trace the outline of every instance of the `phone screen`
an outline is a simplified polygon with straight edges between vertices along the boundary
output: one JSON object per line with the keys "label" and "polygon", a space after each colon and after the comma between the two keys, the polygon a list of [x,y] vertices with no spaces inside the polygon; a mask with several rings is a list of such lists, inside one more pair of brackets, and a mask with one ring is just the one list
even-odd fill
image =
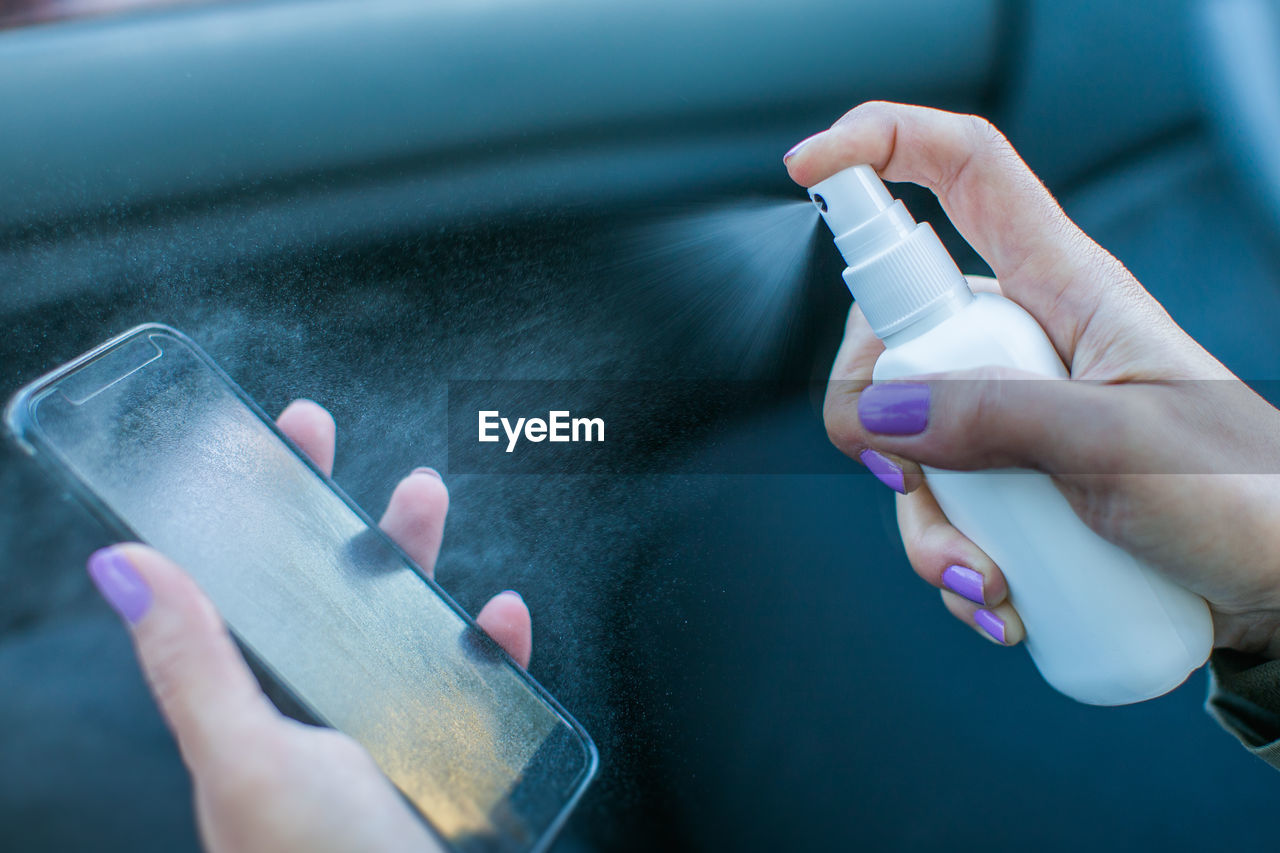
{"label": "phone screen", "polygon": [[94,510],[182,564],[208,594],[248,653],[313,717],[354,737],[443,838],[460,849],[527,850],[543,846],[595,771],[596,753],[584,731],[450,602],[359,509],[281,438],[274,426],[197,346],[172,329],[152,324],[131,331],[23,390],[10,408],[9,420],[28,448],[70,475]]}

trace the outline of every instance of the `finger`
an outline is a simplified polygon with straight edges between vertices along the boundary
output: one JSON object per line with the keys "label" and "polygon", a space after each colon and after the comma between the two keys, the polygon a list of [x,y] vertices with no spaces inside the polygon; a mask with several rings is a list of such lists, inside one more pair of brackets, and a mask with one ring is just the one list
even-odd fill
{"label": "finger", "polygon": [[130,626],[137,656],[145,677],[190,769],[195,773],[210,760],[235,754],[249,735],[282,719],[264,696],[212,604],[185,573],[162,554],[146,546],[130,543],[99,550],[89,558],[88,571],[97,589]]}
{"label": "finger", "polygon": [[523,668],[527,668],[532,650],[531,620],[528,608],[518,593],[508,590],[492,598],[477,615],[476,622],[491,637]]}
{"label": "finger", "polygon": [[953,616],[968,625],[985,638],[999,645],[1010,646],[1020,643],[1025,637],[1025,630],[1016,611],[1008,601],[993,607],[982,607],[944,588],[941,592],[944,605]]}
{"label": "finger", "polygon": [[324,408],[311,400],[299,399],[290,403],[277,419],[277,426],[287,436],[327,475],[331,475],[335,458],[336,428],[332,415]]}
{"label": "finger", "polygon": [[1139,458],[1153,452],[1138,432],[1161,420],[1160,409],[1149,388],[1139,385],[1106,385],[1074,380],[1050,379],[1002,368],[983,369],[877,384],[865,389],[856,399],[857,416],[877,449],[916,460],[923,465],[954,470],[1018,467],[1038,469],[1054,474],[1114,474],[1133,469]]}
{"label": "finger", "polygon": [[417,469],[399,483],[393,493],[380,523],[381,529],[395,540],[410,558],[432,576],[442,542],[449,501],[448,492],[440,476],[434,469],[423,467]]}
{"label": "finger", "polygon": [[859,307],[855,303],[849,310],[844,337],[834,362],[824,401],[824,421],[829,438],[835,446],[847,455],[860,461],[883,483],[899,493],[906,493],[919,486],[924,478],[918,465],[899,456],[872,449],[870,438],[856,416],[856,402],[859,394],[871,381],[875,361],[884,350],[884,346],[872,332]]}
{"label": "finger", "polygon": [[934,587],[947,589],[980,606],[992,607],[1003,603],[1007,596],[1007,586],[1004,576],[989,557],[950,523],[926,486],[897,500],[897,516],[901,535],[909,561],[918,575]]}
{"label": "finger", "polygon": [[886,180],[914,182],[933,190],[954,225],[991,267],[1011,298],[1036,316],[1068,364],[1080,334],[1105,291],[1117,288],[1142,290],[1119,262],[1079,230],[1008,142],[990,123],[980,117],[886,102],[867,102],[849,112],[828,130],[809,139],[785,161],[792,178],[806,188],[852,165],[869,164]]}

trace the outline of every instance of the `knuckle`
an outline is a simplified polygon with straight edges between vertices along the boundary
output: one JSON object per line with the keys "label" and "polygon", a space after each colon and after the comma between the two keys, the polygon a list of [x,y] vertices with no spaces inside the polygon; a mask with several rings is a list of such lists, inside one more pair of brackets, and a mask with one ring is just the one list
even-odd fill
{"label": "knuckle", "polygon": [[823,419],[828,438],[835,447],[850,455],[863,449],[868,444],[856,410],[857,396],[860,390],[853,382],[842,381],[830,383],[824,402]]}
{"label": "knuckle", "polygon": [[915,561],[919,562],[918,569],[936,575],[942,568],[933,566],[944,559],[954,548],[956,541],[953,528],[943,524],[933,524],[918,533],[909,547],[914,553]]}
{"label": "knuckle", "polygon": [[963,134],[964,146],[967,150],[967,156],[952,176],[953,182],[970,162],[977,160],[986,161],[988,167],[1007,173],[1025,173],[1024,178],[1038,185],[1039,181],[1024,168],[1020,157],[1005,135],[985,117],[974,115],[964,116],[965,125]]}
{"label": "knuckle", "polygon": [[837,124],[847,124],[890,116],[897,105],[887,101],[879,100],[873,100],[861,103],[848,111],[838,120]]}
{"label": "knuckle", "polygon": [[999,150],[1009,147],[1009,142],[1003,133],[991,122],[983,116],[971,114],[965,116],[966,127],[974,148],[978,149]]}
{"label": "knuckle", "polygon": [[844,114],[832,127],[839,132],[851,134],[867,139],[894,140],[909,108],[903,105],[885,101],[869,101],[858,105]]}

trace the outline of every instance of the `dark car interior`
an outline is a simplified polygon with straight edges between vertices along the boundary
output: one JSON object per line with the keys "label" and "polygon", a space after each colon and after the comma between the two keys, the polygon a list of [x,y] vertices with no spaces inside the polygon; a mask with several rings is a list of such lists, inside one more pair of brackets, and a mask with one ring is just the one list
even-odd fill
{"label": "dark car interior", "polygon": [[[443,470],[453,504],[436,578],[472,613],[497,590],[519,588],[534,615],[533,673],[597,739],[602,768],[555,849],[1180,850],[1263,849],[1276,791],[1273,775],[1203,714],[1204,673],[1163,699],[1113,710],[1081,706],[1047,688],[1023,651],[994,649],[954,623],[906,565],[887,490],[827,443],[818,402],[849,304],[831,242],[810,229],[784,314],[745,358],[738,342],[697,332],[733,306],[751,267],[727,262],[716,243],[658,274],[635,235],[701,238],[698,228],[731,212],[805,197],[782,169],[781,154],[864,99],[889,99],[983,114],[1001,128],[1082,227],[1123,261],[1188,331],[1244,379],[1271,380],[1280,361],[1280,166],[1274,148],[1280,75],[1258,81],[1258,68],[1275,70],[1280,10],[1268,1],[800,0],[796,3],[332,0],[261,0],[168,6],[40,20],[0,15],[0,243],[0,390],[5,394],[116,333],[144,321],[167,321],[196,339],[268,412],[307,396],[330,408],[339,426],[335,480],[375,517],[400,476],[418,464]],[[83,560],[108,534],[8,443],[0,457],[0,846],[14,850],[197,850],[190,782],[134,663],[126,634],[86,581]],[[715,381],[746,378],[769,383],[755,406],[699,438],[698,453],[796,459],[792,471],[709,473],[632,468],[621,474],[449,474],[448,382],[479,379]],[[934,222],[967,273],[987,272],[926,192],[895,186],[917,218]],[[674,420],[697,398],[673,395]]]}

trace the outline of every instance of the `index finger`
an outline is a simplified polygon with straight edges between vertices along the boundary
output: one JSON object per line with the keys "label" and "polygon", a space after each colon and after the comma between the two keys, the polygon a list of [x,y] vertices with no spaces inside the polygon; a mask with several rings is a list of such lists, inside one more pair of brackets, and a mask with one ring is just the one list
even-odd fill
{"label": "index finger", "polygon": [[848,112],[830,129],[806,141],[785,163],[793,179],[806,188],[851,165],[870,164],[885,180],[913,182],[933,190],[953,224],[995,271],[1007,295],[1033,314],[1050,335],[1060,354],[1069,362],[1078,339],[1105,289],[1129,277],[1123,266],[1080,231],[1005,138],[985,119],[922,107],[871,101]]}

